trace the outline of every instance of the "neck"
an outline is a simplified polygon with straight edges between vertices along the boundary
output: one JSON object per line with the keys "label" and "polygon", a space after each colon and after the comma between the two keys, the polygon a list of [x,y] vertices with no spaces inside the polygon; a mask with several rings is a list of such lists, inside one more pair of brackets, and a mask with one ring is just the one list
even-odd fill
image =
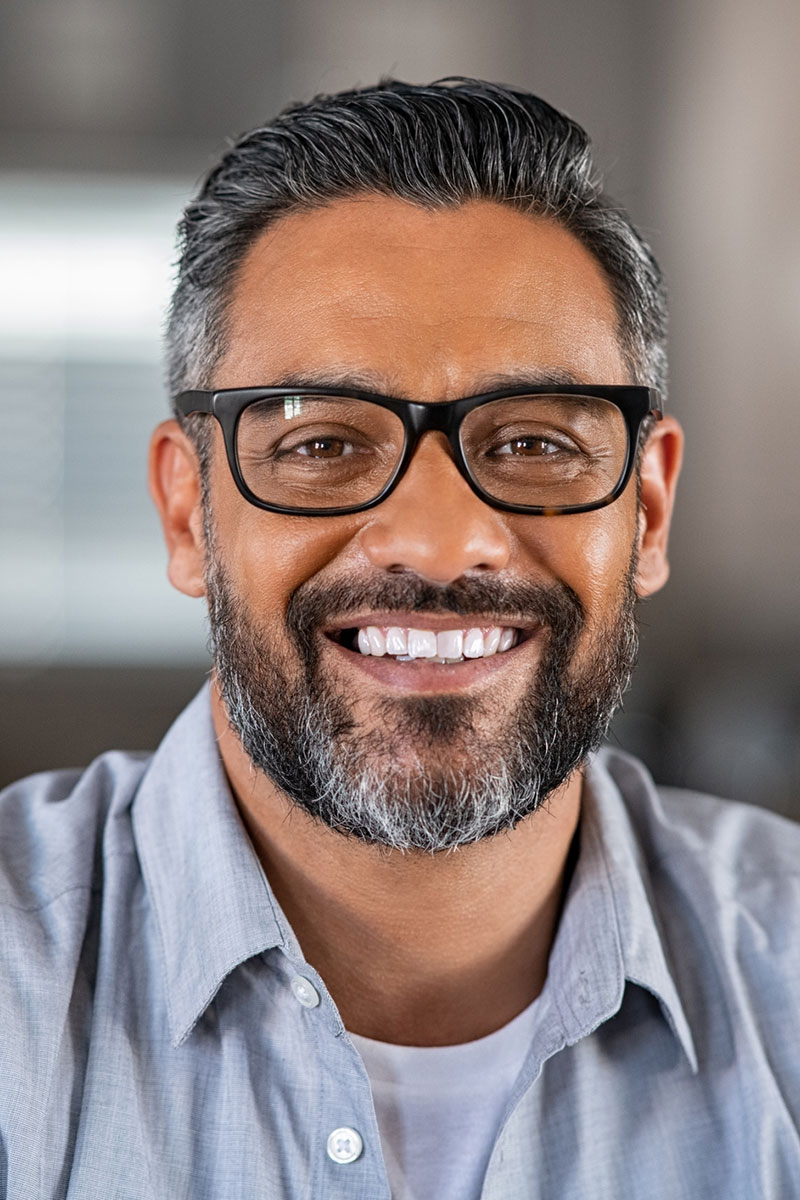
{"label": "neck", "polygon": [[323,977],[348,1031],[379,1040],[410,1045],[442,1045],[470,1041],[495,1031],[523,1010],[541,992],[558,919],[570,845],[577,826],[582,779],[578,771],[536,812],[506,833],[446,854],[401,853],[371,846],[332,831],[295,807],[263,774],[255,771],[230,727],[216,689],[212,687],[212,704],[220,751],[242,817],[272,887],[308,961]]}

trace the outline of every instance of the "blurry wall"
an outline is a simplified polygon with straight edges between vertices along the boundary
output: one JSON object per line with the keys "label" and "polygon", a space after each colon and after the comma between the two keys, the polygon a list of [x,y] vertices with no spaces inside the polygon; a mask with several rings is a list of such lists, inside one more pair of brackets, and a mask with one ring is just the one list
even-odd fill
{"label": "blurry wall", "polygon": [[5,0],[0,31],[0,535],[0,782],[39,767],[79,764],[109,745],[152,746],[207,671],[202,606],[170,591],[159,534],[143,485],[148,429],[167,412],[159,364],[159,329],[170,286],[173,227],[181,206],[229,136],[271,115],[286,102],[391,74],[414,80],[468,73],[525,85],[571,113],[589,129],[611,186],[653,243],[670,279],[673,315],[671,407],[685,423],[690,442],[674,539],[672,583],[644,608],[641,667],[614,736],[650,762],[661,781],[691,784],[800,814],[800,633],[797,610],[800,551],[797,468],[800,287],[798,168],[800,10],[793,0],[607,0],[404,1],[250,0]]}

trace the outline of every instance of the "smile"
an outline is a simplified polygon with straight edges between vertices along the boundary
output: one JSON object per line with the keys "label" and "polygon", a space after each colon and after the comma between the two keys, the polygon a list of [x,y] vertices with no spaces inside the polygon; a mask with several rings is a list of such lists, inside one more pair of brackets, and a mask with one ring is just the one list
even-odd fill
{"label": "smile", "polygon": [[424,660],[431,664],[450,665],[504,654],[524,640],[523,631],[514,627],[498,625],[468,625],[437,629],[421,626],[368,623],[328,632],[328,637],[349,650],[363,657],[388,658],[401,662]]}

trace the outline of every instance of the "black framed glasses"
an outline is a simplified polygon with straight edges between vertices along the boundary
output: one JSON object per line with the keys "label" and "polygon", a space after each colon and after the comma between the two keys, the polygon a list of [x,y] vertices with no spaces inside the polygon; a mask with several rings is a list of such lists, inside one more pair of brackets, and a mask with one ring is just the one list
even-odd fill
{"label": "black framed glasses", "polygon": [[457,469],[475,493],[488,504],[505,511],[544,515],[587,512],[608,505],[623,492],[633,469],[640,430],[646,417],[661,419],[657,391],[645,387],[536,385],[491,392],[444,402],[420,403],[347,388],[267,387],[182,392],[175,399],[176,410],[185,417],[197,413],[213,414],[221,426],[230,470],[241,494],[251,503],[267,511],[308,516],[343,515],[369,509],[384,500],[399,483],[423,434],[437,431],[446,437]]}

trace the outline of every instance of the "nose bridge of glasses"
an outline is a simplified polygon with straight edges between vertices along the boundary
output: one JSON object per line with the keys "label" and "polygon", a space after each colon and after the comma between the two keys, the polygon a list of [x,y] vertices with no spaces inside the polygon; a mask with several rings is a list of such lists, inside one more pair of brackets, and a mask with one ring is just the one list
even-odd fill
{"label": "nose bridge of glasses", "polygon": [[458,411],[457,402],[445,401],[431,403],[409,402],[407,409],[410,427],[416,441],[426,432],[442,432],[449,440],[458,422]]}
{"label": "nose bridge of glasses", "polygon": [[462,404],[458,401],[443,401],[430,403],[408,402],[406,409],[406,425],[408,444],[406,462],[415,454],[421,439],[428,434],[442,434],[442,439],[450,446],[450,456],[456,460],[457,465],[461,468],[458,435]]}

